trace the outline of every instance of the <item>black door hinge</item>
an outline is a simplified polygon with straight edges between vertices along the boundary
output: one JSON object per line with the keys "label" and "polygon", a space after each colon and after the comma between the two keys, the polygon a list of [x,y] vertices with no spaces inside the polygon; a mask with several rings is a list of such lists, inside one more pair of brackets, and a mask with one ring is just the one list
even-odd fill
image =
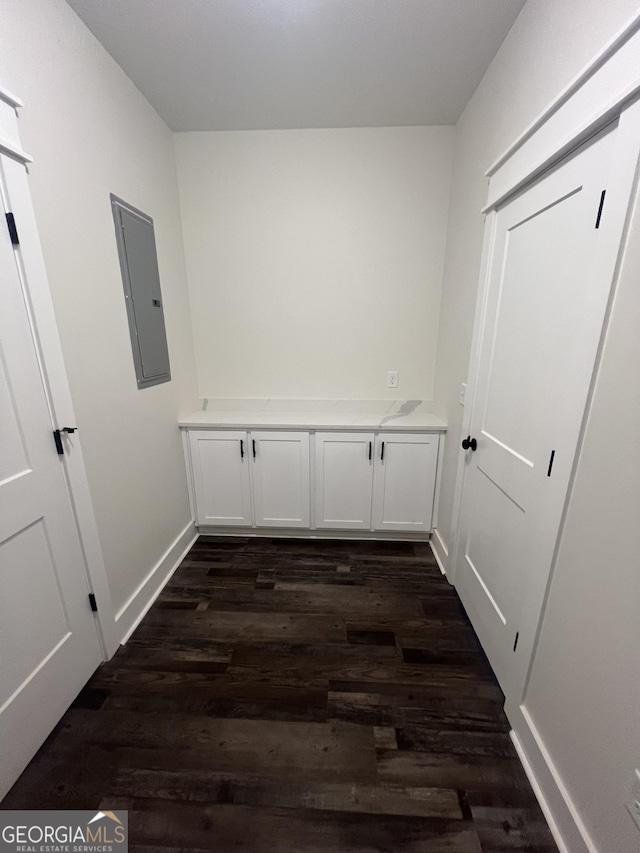
{"label": "black door hinge", "polygon": [[606,191],[607,190],[603,190],[601,194],[597,215],[596,219],[595,228],[599,229],[605,199]]}
{"label": "black door hinge", "polygon": [[6,220],[8,229],[10,236],[11,241],[13,245],[19,245],[20,243],[16,225],[14,215],[11,211],[6,214]]}
{"label": "black door hinge", "polygon": [[91,609],[93,612],[97,612],[98,610],[95,594],[93,593],[89,593],[88,596]]}
{"label": "black door hinge", "polygon": [[551,475],[555,457],[555,450],[552,450],[551,453],[548,468],[547,477],[550,477]]}
{"label": "black door hinge", "polygon": [[56,448],[58,455],[64,455],[64,448],[62,443],[61,434],[64,432],[70,434],[74,433],[77,428],[61,428],[53,431],[54,440]]}

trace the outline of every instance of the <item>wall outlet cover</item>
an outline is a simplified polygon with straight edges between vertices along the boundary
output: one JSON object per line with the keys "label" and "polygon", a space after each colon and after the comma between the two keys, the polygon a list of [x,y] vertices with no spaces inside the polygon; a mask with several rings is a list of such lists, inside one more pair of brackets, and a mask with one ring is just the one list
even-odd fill
{"label": "wall outlet cover", "polygon": [[387,388],[396,388],[398,385],[398,371],[388,371],[387,378]]}

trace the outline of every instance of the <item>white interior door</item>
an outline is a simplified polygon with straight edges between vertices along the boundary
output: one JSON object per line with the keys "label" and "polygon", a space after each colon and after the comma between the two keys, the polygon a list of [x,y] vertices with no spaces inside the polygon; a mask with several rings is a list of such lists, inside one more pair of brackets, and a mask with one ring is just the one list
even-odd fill
{"label": "white interior door", "polygon": [[317,433],[315,439],[316,471],[315,494],[315,524],[316,528],[341,529],[371,529],[373,460],[375,437],[374,433]]}
{"label": "white interior door", "polygon": [[13,248],[4,221],[0,225],[0,291],[3,299],[0,314],[0,777],[0,799],[5,794],[103,658],[96,626],[88,598],[88,582],[62,465],[54,444],[52,419],[28,307],[28,298],[18,266],[19,252]]}
{"label": "white interior door", "polygon": [[471,437],[477,441],[477,449],[467,451],[455,576],[456,587],[503,689],[507,692],[526,670],[541,609],[589,390],[612,279],[593,273],[601,235],[599,215],[608,215],[600,200],[607,185],[617,131],[613,129],[600,135],[497,211],[496,216],[471,421]]}
{"label": "white interior door", "polygon": [[310,524],[310,481],[309,434],[301,432],[254,432],[250,434],[253,463],[253,486],[256,526],[289,528],[293,527],[308,528]]}
{"label": "white interior door", "polygon": [[403,434],[380,434],[377,438],[375,457],[376,461],[374,480],[373,524],[374,530],[429,532],[431,528],[439,439],[437,435]]}
{"label": "white interior door", "polygon": [[194,430],[189,432],[189,439],[193,473],[197,520],[199,525],[236,526],[252,526],[251,489],[249,467],[250,452],[248,434],[241,431]]}

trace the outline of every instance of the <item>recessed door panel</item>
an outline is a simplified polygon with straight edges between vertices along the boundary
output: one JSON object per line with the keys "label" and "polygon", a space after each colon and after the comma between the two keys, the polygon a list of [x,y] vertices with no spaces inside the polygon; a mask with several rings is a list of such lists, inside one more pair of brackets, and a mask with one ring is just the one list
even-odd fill
{"label": "recessed door panel", "polygon": [[528,537],[526,513],[506,494],[480,470],[472,485],[473,493],[469,498],[474,507],[482,507],[482,511],[470,517],[464,557],[470,571],[469,577],[480,586],[477,595],[485,609],[478,607],[483,623],[490,627],[496,617],[504,627],[513,616],[513,602],[520,589],[518,573],[513,571],[513,566],[521,565],[527,558]]}
{"label": "recessed door panel", "polygon": [[375,437],[373,433],[316,433],[316,511],[315,526],[319,528],[348,529],[371,529],[373,470],[373,460]]}
{"label": "recessed door panel", "polygon": [[189,436],[193,469],[198,523],[202,525],[237,526],[248,526],[252,525],[251,491],[249,467],[249,443],[247,433],[231,431],[203,431],[190,431]]}
{"label": "recessed door panel", "polygon": [[0,485],[27,472],[29,467],[25,448],[13,394],[11,389],[0,343],[0,410],[3,414],[2,433],[2,439],[0,443]]}
{"label": "recessed door panel", "polygon": [[58,570],[47,534],[44,519],[40,519],[0,545],[0,588],[12,594],[0,596],[0,646],[2,657],[0,689],[0,707],[4,705],[25,680],[43,664],[51,651],[71,636],[72,627],[62,595]]}
{"label": "recessed door panel", "polygon": [[423,532],[430,532],[432,515],[439,439],[437,435],[401,434],[388,434],[382,433],[377,436],[375,457],[376,461],[374,480],[374,529]]}
{"label": "recessed door panel", "polygon": [[[531,466],[544,461],[547,449],[546,434],[548,421],[561,419],[571,397],[566,394],[563,381],[553,381],[553,375],[570,377],[581,365],[581,337],[575,331],[588,320],[591,304],[588,258],[584,257],[584,241],[594,236],[594,193],[580,182],[539,208],[525,208],[508,223],[502,253],[504,263],[495,319],[487,346],[492,349],[481,429],[489,441],[495,440],[518,460]],[[532,247],[545,247],[538,252],[532,253]]]}
{"label": "recessed door panel", "polygon": [[253,486],[257,526],[280,527],[297,527],[308,528],[310,524],[309,433],[279,432],[254,432],[250,434],[253,463]]}

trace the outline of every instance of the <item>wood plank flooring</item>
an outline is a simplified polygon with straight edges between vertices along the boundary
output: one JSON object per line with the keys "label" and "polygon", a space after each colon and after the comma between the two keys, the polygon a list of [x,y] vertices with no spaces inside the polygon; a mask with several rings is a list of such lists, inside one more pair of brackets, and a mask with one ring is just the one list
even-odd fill
{"label": "wood plank flooring", "polygon": [[440,573],[427,544],[201,537],[126,646],[99,669],[3,802],[1,808],[129,808],[130,850],[348,853],[558,853],[511,742],[500,691],[456,595]]}

